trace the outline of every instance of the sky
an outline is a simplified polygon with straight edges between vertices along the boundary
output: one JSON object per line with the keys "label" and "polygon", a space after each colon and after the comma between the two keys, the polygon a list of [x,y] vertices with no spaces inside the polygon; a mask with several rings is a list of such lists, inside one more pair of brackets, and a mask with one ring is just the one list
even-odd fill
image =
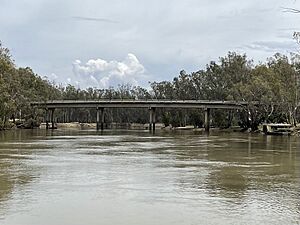
{"label": "sky", "polygon": [[241,54],[246,53],[248,57],[256,62],[263,62],[277,52],[288,54],[292,52],[299,52],[299,47],[293,39],[293,31],[300,31],[300,14],[285,12],[285,8],[295,8],[300,9],[300,2],[296,0],[252,0],[248,1],[234,0],[154,0],[150,1],[140,0],[87,0],[83,1],[75,0],[0,0],[0,40],[5,47],[9,48],[17,65],[23,67],[29,66],[39,75],[62,85],[72,84],[79,88],[93,87],[98,88],[107,88],[121,84],[139,85],[145,87],[149,86],[149,81],[171,80],[183,69],[188,72],[197,71],[204,68],[211,61],[217,61],[219,57],[224,56],[230,51],[235,51]]}

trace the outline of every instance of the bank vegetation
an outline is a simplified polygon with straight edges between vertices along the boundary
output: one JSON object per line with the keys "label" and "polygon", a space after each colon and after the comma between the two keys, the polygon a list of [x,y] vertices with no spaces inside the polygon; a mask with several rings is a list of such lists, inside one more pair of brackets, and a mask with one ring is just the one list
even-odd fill
{"label": "bank vegetation", "polygon": [[[81,100],[114,99],[157,99],[180,100],[203,100],[240,101],[255,102],[260,104],[251,104],[243,110],[212,110],[212,125],[218,127],[227,127],[231,125],[238,125],[242,128],[256,130],[261,123],[266,122],[296,124],[299,119],[299,81],[300,57],[296,54],[286,56],[278,53],[268,59],[263,63],[255,64],[244,54],[229,52],[225,57],[220,57],[218,61],[208,63],[204,69],[189,73],[183,70],[170,81],[151,82],[149,89],[127,85],[120,85],[114,88],[102,89],[95,88],[79,89],[71,85],[65,87],[51,82],[34,73],[30,67],[23,68],[17,67],[8,49],[0,44],[0,129],[12,127],[21,120],[27,120],[31,118],[37,120],[43,120],[44,112],[38,109],[34,110],[30,107],[30,101],[44,101],[56,99]],[[167,125],[178,126],[193,125],[199,127],[203,126],[204,114],[202,110],[161,109],[157,112],[158,120]],[[106,121],[124,123],[132,122],[139,123],[148,123],[148,112],[144,109],[106,109]],[[69,121],[88,122],[94,122],[96,118],[96,112],[92,109],[77,109],[65,111],[56,109],[56,116],[58,121],[62,122],[66,121],[66,114]]]}

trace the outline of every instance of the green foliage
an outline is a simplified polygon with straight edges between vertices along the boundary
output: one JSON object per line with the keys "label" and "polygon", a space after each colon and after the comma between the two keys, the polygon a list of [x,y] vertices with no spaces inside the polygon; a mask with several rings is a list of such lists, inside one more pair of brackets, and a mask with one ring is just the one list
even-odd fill
{"label": "green foliage", "polygon": [[[237,121],[241,127],[256,129],[261,122],[283,122],[296,123],[298,116],[297,111],[299,103],[298,99],[300,87],[299,81],[300,57],[295,54],[291,55],[290,60],[287,56],[276,54],[265,63],[254,66],[252,61],[247,59],[246,55],[240,55],[234,52],[229,52],[227,56],[219,58],[219,62],[210,62],[204,70],[200,70],[189,74],[183,70],[171,81],[154,82],[150,84],[150,90],[140,87],[133,87],[129,85],[120,85],[116,88],[101,89],[89,88],[82,90],[70,85],[63,87],[59,87],[35,74],[30,68],[17,68],[12,59],[9,50],[0,44],[0,129],[11,126],[10,119],[27,119],[32,117],[31,101],[45,101],[55,99],[82,100],[115,99],[157,99],[180,100],[205,100],[238,101],[257,102],[240,111],[212,110],[213,125],[220,127],[228,127],[232,121]],[[164,109],[157,112],[158,121],[162,121],[165,125],[182,126],[189,124],[199,127],[203,125],[203,110],[192,110]],[[147,110],[135,109],[126,110],[122,109],[106,109],[106,122],[135,122],[146,123],[149,119]],[[63,121],[67,116],[71,121],[90,122],[95,120],[96,109],[77,109],[67,111],[61,110],[59,119]],[[43,112],[37,110],[38,115],[43,118]]]}
{"label": "green foliage", "polygon": [[1,93],[0,98],[1,105],[0,110],[0,129],[3,129],[8,126],[9,119],[18,117],[29,118],[31,115],[30,101],[45,101],[49,99],[57,99],[60,95],[60,91],[46,80],[44,80],[39,76],[33,73],[33,71],[29,68],[17,68],[14,64],[8,49],[3,47],[0,42],[0,89]]}
{"label": "green foliage", "polygon": [[[256,102],[256,104],[249,105],[244,111],[234,112],[239,121],[239,125],[245,128],[257,129],[258,125],[263,122],[286,122],[295,124],[297,120],[297,111],[299,103],[298,97],[300,88],[299,83],[300,56],[293,54],[290,61],[287,56],[276,54],[265,63],[254,66],[252,61],[247,59],[246,55],[241,55],[229,51],[228,55],[219,59],[219,63],[215,62],[211,62],[207,65],[205,70],[201,70],[188,74],[184,71],[180,72],[179,76],[175,77],[172,82],[166,81],[151,83],[152,94],[155,98],[174,99],[219,100],[225,101],[228,100],[237,101]],[[223,110],[214,110],[212,118],[215,125],[221,127],[227,127],[231,121],[235,121],[232,112],[229,113]],[[178,113],[173,115],[172,119],[173,123],[179,124],[183,124],[183,118],[177,117]],[[189,113],[189,123],[196,125],[195,116]]]}

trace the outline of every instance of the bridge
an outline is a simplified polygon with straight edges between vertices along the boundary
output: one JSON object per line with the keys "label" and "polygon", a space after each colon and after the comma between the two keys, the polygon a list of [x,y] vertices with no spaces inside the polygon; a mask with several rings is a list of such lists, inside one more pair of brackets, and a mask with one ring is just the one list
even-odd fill
{"label": "bridge", "polygon": [[54,127],[54,113],[55,109],[70,108],[97,108],[97,130],[101,129],[102,131],[104,128],[104,108],[148,108],[150,113],[149,122],[149,130],[155,130],[156,116],[156,109],[159,108],[195,109],[205,109],[205,130],[209,132],[210,122],[210,109],[241,109],[245,108],[248,104],[247,102],[225,101],[190,100],[130,100],[120,99],[108,100],[103,99],[99,100],[58,100],[42,102],[32,102],[31,105],[33,107],[41,108],[46,110],[46,128],[49,129],[49,111],[51,112],[50,119],[53,129]]}

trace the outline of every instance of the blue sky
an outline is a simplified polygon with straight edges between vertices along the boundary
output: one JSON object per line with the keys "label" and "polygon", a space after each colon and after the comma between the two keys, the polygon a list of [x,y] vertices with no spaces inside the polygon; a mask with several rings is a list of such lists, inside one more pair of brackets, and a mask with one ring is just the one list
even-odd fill
{"label": "blue sky", "polygon": [[292,37],[294,31],[300,31],[300,14],[285,13],[283,7],[300,8],[300,1],[290,0],[255,0],[249,1],[227,0],[189,0],[181,1],[175,0],[153,1],[131,0],[122,1],[118,0],[87,0],[83,1],[73,0],[25,0],[21,1],[0,0],[0,39],[4,45],[10,49],[18,66],[30,66],[37,74],[64,85],[70,83],[84,89],[89,86],[103,88],[123,83],[146,86],[149,81],[170,80],[183,69],[189,72],[201,69],[211,60],[217,60],[219,56],[224,56],[229,51],[235,51],[246,54],[257,62],[263,61],[277,52],[285,54],[298,51],[298,47]]}

